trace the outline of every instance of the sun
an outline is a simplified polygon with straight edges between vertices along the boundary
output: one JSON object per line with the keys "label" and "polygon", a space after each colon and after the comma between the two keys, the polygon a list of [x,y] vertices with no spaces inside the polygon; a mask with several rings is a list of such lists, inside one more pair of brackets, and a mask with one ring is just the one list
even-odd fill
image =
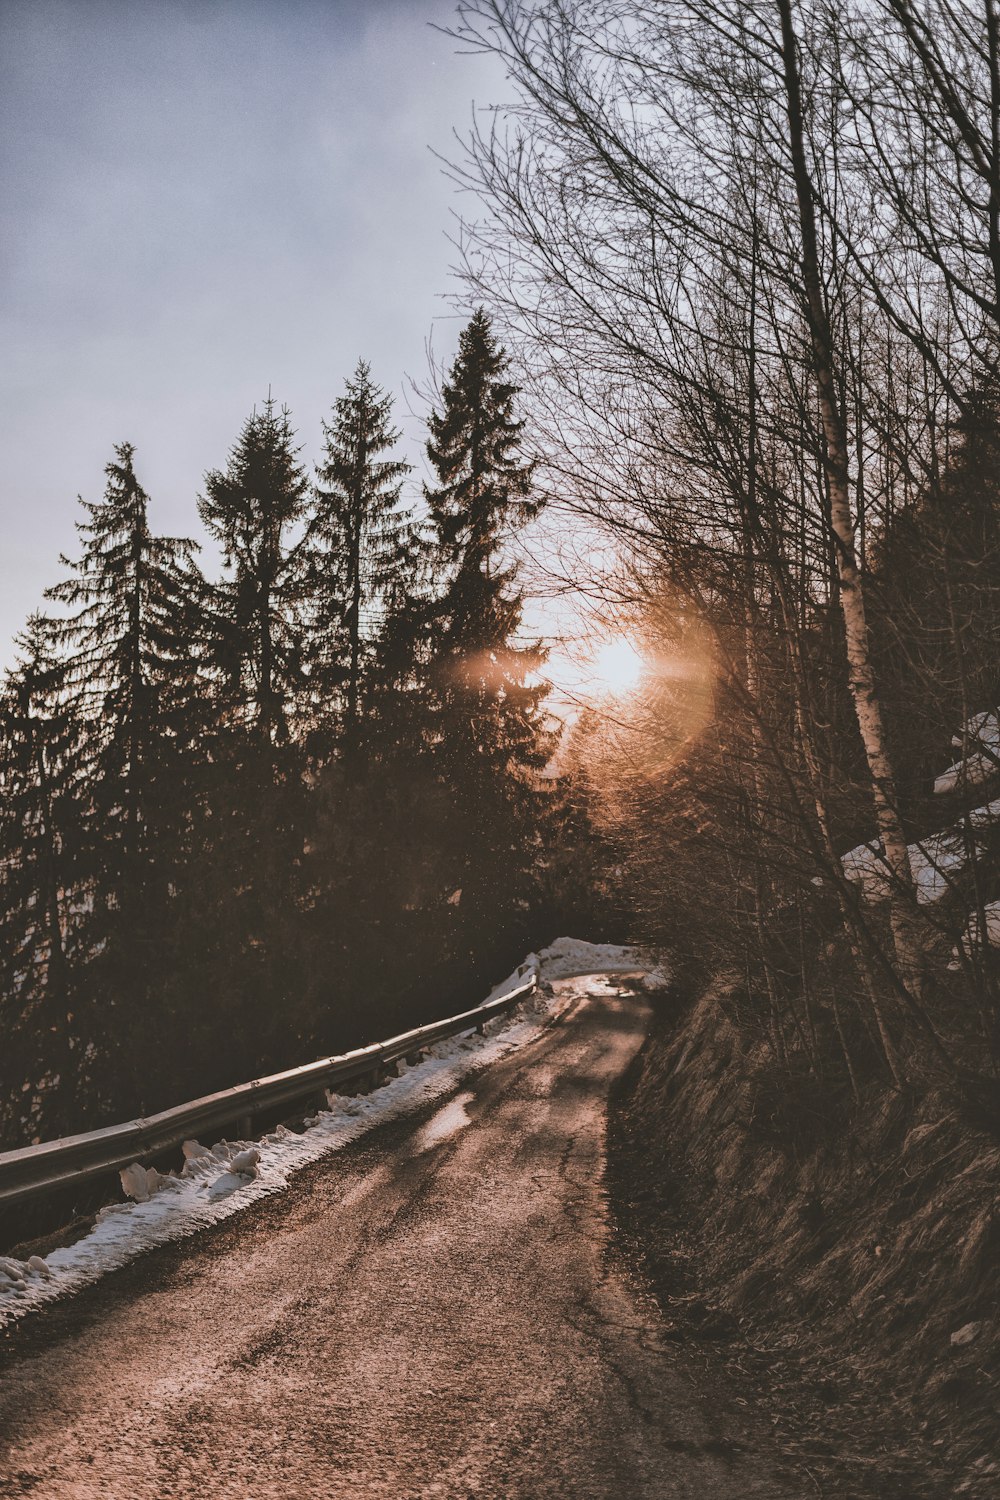
{"label": "sun", "polygon": [[605,692],[616,695],[626,694],[634,690],[638,685],[647,665],[643,658],[629,640],[623,637],[608,640],[596,650],[593,660],[593,672],[596,684]]}

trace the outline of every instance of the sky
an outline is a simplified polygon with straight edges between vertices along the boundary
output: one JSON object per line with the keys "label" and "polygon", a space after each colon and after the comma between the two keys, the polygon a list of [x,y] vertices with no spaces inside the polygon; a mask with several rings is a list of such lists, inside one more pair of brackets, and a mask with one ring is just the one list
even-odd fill
{"label": "sky", "polygon": [[406,379],[427,380],[426,341],[449,363],[463,319],[448,301],[459,289],[450,239],[462,201],[431,152],[456,153],[452,131],[468,128],[473,110],[505,98],[503,75],[494,60],[459,55],[453,41],[432,29],[453,19],[454,0],[0,0],[0,501],[4,552],[0,593],[0,664],[12,660],[11,639],[60,573],[59,552],[76,555],[77,496],[99,500],[114,442],[135,443],[137,475],[152,498],[152,523],[164,534],[198,535],[196,500],[206,470],[222,466],[242,422],[269,391],[289,407],[309,464],[320,456],[320,423],[360,357],[370,360],[375,378],[395,395],[405,457],[422,462],[420,409]]}

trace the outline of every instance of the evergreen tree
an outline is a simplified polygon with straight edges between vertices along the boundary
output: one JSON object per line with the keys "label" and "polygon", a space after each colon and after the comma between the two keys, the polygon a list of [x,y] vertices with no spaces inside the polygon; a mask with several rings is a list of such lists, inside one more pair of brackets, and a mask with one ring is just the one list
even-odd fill
{"label": "evergreen tree", "polygon": [[108,479],[102,502],[82,502],[89,518],[77,526],[85,545],[79,560],[59,559],[72,575],[48,590],[46,597],[67,607],[67,615],[49,620],[54,646],[63,659],[61,688],[89,731],[80,748],[79,779],[89,788],[105,862],[100,874],[110,878],[108,894],[113,904],[135,903],[158,856],[157,841],[177,804],[174,757],[194,737],[194,728],[184,726],[196,666],[191,642],[195,632],[193,542],[153,535],[148,524],[149,499],[134,473],[134,446],[123,442],[105,469]]}
{"label": "evergreen tree", "polygon": [[403,737],[404,708],[414,684],[413,657],[417,642],[409,620],[416,608],[422,544],[409,512],[401,503],[402,484],[410,466],[390,456],[399,435],[390,422],[391,399],[372,381],[368,365],[361,361],[324,427],[325,447],[308,539],[311,586],[310,684],[317,722],[307,744],[323,771],[314,778],[306,868],[321,973],[337,972],[352,991],[365,993],[369,1026],[372,990],[381,986],[375,968],[399,945],[399,918],[409,890],[399,864],[413,801],[401,792],[412,770],[405,760],[412,741]]}
{"label": "evergreen tree", "polygon": [[71,788],[79,851],[74,896],[88,954],[88,991],[119,1011],[105,1018],[108,1034],[125,1058],[141,1095],[141,1038],[159,969],[173,885],[185,863],[191,792],[190,762],[198,736],[196,663],[191,643],[195,632],[193,543],[153,535],[148,524],[149,499],[134,473],[134,446],[123,442],[106,468],[107,484],[102,502],[83,502],[88,518],[77,526],[85,546],[78,560],[60,559],[71,574],[46,592],[48,598],[63,606],[66,613],[47,621],[55,658],[53,695],[84,728],[64,758],[64,773]]}
{"label": "evergreen tree", "polygon": [[1000,400],[993,384],[971,397],[964,411],[948,430],[937,472],[909,506],[887,516],[873,543],[876,590],[873,626],[887,706],[901,750],[901,787],[910,806],[919,799],[940,758],[940,748],[972,713],[997,702],[1000,686]]}
{"label": "evergreen tree", "polygon": [[309,793],[298,734],[305,708],[304,637],[311,606],[308,555],[310,486],[297,452],[289,413],[269,399],[244,422],[224,470],[208,472],[199,506],[203,522],[222,552],[223,578],[208,590],[207,609],[215,707],[210,832],[198,860],[198,882],[204,897],[188,910],[193,952],[227,1022],[226,1037],[233,1066],[245,1073],[276,1058],[291,1061],[284,1049],[297,1022],[293,1018],[307,991],[299,912],[313,900],[302,875]]}
{"label": "evergreen tree", "polygon": [[232,697],[249,725],[268,743],[288,740],[289,721],[301,688],[301,629],[298,617],[305,590],[303,547],[294,532],[306,515],[309,487],[306,473],[298,461],[288,409],[278,411],[269,395],[262,411],[247,419],[231,451],[226,470],[207,473],[199,510],[207,531],[221,549],[227,575],[214,591],[215,653]]}
{"label": "evergreen tree", "polygon": [[460,337],[459,351],[442,393],[442,410],[431,415],[427,451],[439,483],[424,490],[435,528],[440,565],[448,580],[440,605],[430,675],[436,706],[436,758],[454,797],[451,858],[456,902],[466,914],[473,944],[477,925],[486,931],[499,911],[525,907],[544,800],[537,779],[553,748],[539,709],[545,688],[528,680],[545,659],[540,646],[517,646],[523,598],[515,583],[516,567],[503,561],[504,543],[541,508],[531,491],[532,465],[521,457],[523,423],[513,414],[517,389],[507,378],[508,362],[493,333],[486,313],[480,308]]}
{"label": "evergreen tree", "polygon": [[325,448],[323,461],[317,468],[318,483],[310,539],[310,557],[315,580],[311,683],[322,702],[340,700],[344,756],[351,758],[358,748],[366,678],[371,674],[379,633],[405,604],[407,583],[415,575],[417,539],[410,515],[400,504],[402,484],[410,465],[384,456],[401,436],[390,424],[392,399],[372,381],[369,364],[360,360],[343,396],[335,402],[332,422],[324,422]]}
{"label": "evergreen tree", "polygon": [[78,835],[72,783],[67,773],[77,756],[80,727],[57,693],[62,671],[52,656],[50,634],[43,619],[35,614],[17,643],[21,658],[8,674],[0,700],[0,994],[3,998],[0,1032],[5,1063],[0,1118],[7,1143],[55,1133],[71,1126],[81,1090],[81,1028],[73,996],[71,965],[73,877]]}

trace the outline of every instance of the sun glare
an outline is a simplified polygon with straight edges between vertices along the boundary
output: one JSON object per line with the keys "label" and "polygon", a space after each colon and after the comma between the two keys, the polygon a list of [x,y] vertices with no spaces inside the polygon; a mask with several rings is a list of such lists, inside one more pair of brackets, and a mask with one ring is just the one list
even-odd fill
{"label": "sun glare", "polygon": [[629,640],[623,638],[608,640],[594,655],[594,676],[599,686],[606,692],[614,694],[625,694],[636,688],[647,664]]}

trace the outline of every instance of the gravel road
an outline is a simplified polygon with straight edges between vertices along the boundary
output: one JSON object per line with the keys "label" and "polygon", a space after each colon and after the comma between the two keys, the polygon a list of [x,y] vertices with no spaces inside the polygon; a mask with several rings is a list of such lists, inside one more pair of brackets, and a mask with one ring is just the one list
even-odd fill
{"label": "gravel road", "polygon": [[0,1351],[0,1495],[50,1500],[408,1500],[414,1496],[452,1500],[752,1500],[798,1500],[803,1492],[779,1466],[769,1435],[736,1401],[710,1355],[670,1342],[655,1306],[612,1247],[603,1186],[607,1094],[644,1039],[647,1003],[594,978],[561,982],[580,997],[537,1042],[477,1075],[444,1107],[381,1128],[297,1176],[289,1190],[184,1243],[164,1248],[11,1329]]}

